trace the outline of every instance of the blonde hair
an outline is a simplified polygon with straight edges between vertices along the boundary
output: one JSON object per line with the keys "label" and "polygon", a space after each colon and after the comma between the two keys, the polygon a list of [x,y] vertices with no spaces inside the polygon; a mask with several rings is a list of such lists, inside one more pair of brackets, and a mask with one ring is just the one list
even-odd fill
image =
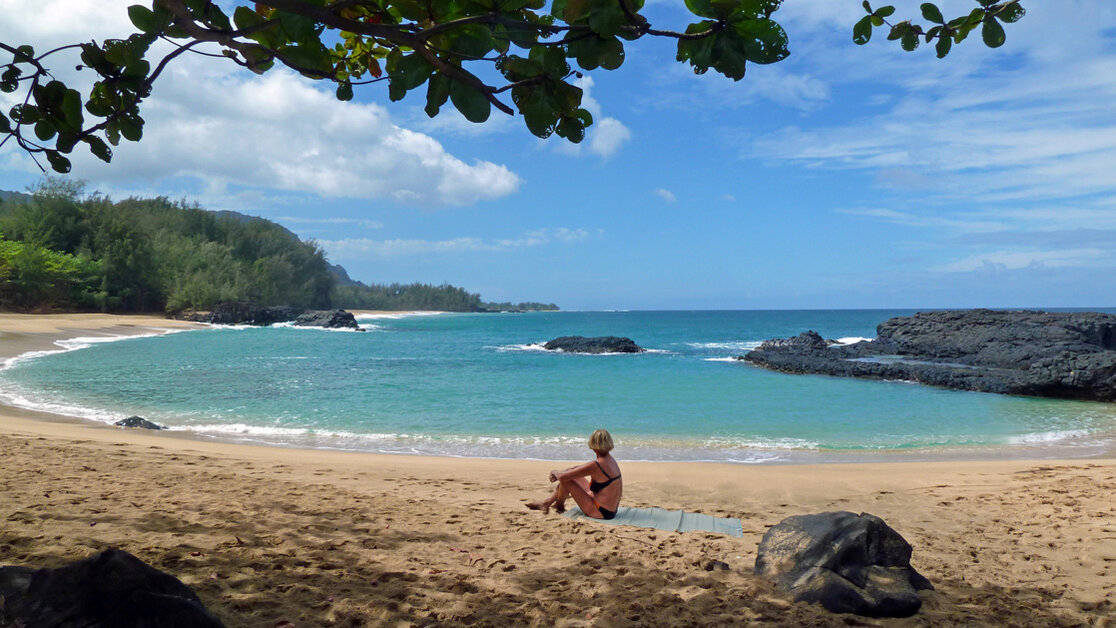
{"label": "blonde hair", "polygon": [[614,447],[613,441],[609,432],[604,429],[596,429],[589,439],[589,447],[594,451],[600,453],[609,453]]}

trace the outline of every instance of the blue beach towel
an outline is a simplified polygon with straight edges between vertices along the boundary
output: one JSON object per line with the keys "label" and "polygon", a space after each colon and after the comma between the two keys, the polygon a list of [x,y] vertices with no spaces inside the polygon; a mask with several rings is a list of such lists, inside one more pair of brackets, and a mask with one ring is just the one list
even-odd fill
{"label": "blue beach towel", "polygon": [[580,519],[612,525],[625,525],[669,531],[681,532],[704,531],[727,535],[739,538],[743,537],[741,520],[734,518],[721,518],[699,513],[690,513],[680,510],[674,511],[657,508],[638,508],[622,507],[618,508],[616,517],[610,520],[605,520],[588,517],[577,506],[565,512],[564,516],[573,519]]}

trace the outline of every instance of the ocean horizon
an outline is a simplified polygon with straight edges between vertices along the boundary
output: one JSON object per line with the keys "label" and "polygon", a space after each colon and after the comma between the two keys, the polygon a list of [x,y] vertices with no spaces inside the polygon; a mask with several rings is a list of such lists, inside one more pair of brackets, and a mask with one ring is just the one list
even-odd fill
{"label": "ocean horizon", "polygon": [[[1116,404],[1019,397],[941,389],[900,381],[873,381],[771,372],[734,359],[769,338],[793,336],[809,329],[845,344],[874,337],[877,323],[925,310],[810,310],[572,311],[507,314],[410,313],[357,316],[364,333],[313,328],[226,326],[130,337],[108,336],[59,340],[57,350],[33,352],[7,360],[0,370],[0,395],[10,405],[110,423],[134,414],[201,438],[291,447],[463,457],[574,459],[585,457],[587,435],[599,426],[611,430],[617,442],[617,455],[627,460],[725,462],[755,464],[896,460],[1086,457],[1108,452],[1116,438]],[[562,335],[625,335],[649,351],[641,354],[579,355],[544,351],[539,344]]]}

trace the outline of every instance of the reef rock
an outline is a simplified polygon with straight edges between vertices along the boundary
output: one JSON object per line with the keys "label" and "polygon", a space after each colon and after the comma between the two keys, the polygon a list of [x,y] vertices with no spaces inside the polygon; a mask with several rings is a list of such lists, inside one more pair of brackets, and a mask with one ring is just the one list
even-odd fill
{"label": "reef rock", "polygon": [[1086,312],[1068,313],[1021,311],[966,310],[929,312],[891,319],[877,326],[877,339],[849,345],[831,344],[812,331],[791,339],[767,341],[743,357],[747,362],[787,373],[812,373],[842,376],[911,381],[957,389],[1047,397],[1116,401],[1116,315]]}
{"label": "reef rock", "polygon": [[277,323],[294,321],[304,311],[290,306],[263,306],[246,302],[228,302],[216,305],[211,311],[192,314],[188,319],[198,322],[227,325],[246,325],[267,326]]}
{"label": "reef rock", "polygon": [[301,314],[296,318],[294,324],[297,326],[308,326],[328,328],[344,328],[361,330],[353,314],[343,309],[333,309],[335,310],[313,311],[308,311]]}
{"label": "reef rock", "polygon": [[759,545],[754,572],[773,580],[778,587],[791,594],[796,601],[819,604],[831,612],[855,614],[872,617],[907,617],[918,612],[922,603],[917,591],[933,589],[933,585],[910,566],[912,548],[907,541],[878,517],[865,513],[858,515],[851,512],[828,512],[789,517],[767,531]]}
{"label": "reef rock", "polygon": [[168,428],[157,424],[139,416],[131,416],[114,423],[114,425],[129,428],[137,428],[157,430],[163,430]]}
{"label": "reef rock", "polygon": [[545,343],[542,348],[552,351],[560,351],[572,353],[587,353],[591,354],[612,353],[639,353],[646,351],[629,338],[610,336],[598,337],[567,336],[554,339]]}
{"label": "reef rock", "polygon": [[0,567],[0,626],[48,626],[72,628],[90,626],[141,626],[153,628],[221,628],[223,623],[207,611],[196,594],[175,577],[155,569],[124,550],[110,549],[95,556],[55,569],[34,569],[16,566]]}

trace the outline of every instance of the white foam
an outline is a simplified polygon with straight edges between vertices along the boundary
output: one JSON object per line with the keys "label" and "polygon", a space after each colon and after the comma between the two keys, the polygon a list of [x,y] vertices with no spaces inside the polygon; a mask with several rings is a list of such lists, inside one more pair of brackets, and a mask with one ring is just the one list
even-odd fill
{"label": "white foam", "polygon": [[844,337],[836,339],[837,345],[848,345],[855,344],[861,342],[868,342],[873,340],[872,338],[860,337]]}
{"label": "white foam", "polygon": [[740,362],[743,360],[740,360],[735,357],[721,357],[717,358],[704,358],[704,361],[711,362]]}
{"label": "white foam", "polygon": [[697,349],[728,350],[742,352],[747,352],[758,348],[762,341],[731,341],[727,342],[701,342],[685,343],[691,347]]}
{"label": "white foam", "polygon": [[435,311],[409,311],[405,312],[399,312],[371,313],[353,314],[358,321],[363,320],[399,319],[415,317],[434,316],[448,314],[451,312]]}
{"label": "white foam", "polygon": [[53,344],[62,348],[55,350],[44,350],[27,352],[0,362],[0,370],[4,370],[12,367],[21,362],[50,355],[88,348],[96,344],[122,341],[134,339],[156,337],[189,331],[191,329],[167,329],[156,332],[131,335],[115,335],[80,337],[56,340]]}
{"label": "white foam", "polygon": [[498,352],[511,352],[515,351],[532,352],[550,352],[544,348],[543,343],[529,343],[527,344],[517,344],[493,346],[494,345],[485,346],[484,349],[494,350]]}
{"label": "white foam", "polygon": [[1025,434],[1009,438],[1008,443],[1014,445],[1040,445],[1081,438],[1092,434],[1089,430],[1080,430],[1057,430]]}

